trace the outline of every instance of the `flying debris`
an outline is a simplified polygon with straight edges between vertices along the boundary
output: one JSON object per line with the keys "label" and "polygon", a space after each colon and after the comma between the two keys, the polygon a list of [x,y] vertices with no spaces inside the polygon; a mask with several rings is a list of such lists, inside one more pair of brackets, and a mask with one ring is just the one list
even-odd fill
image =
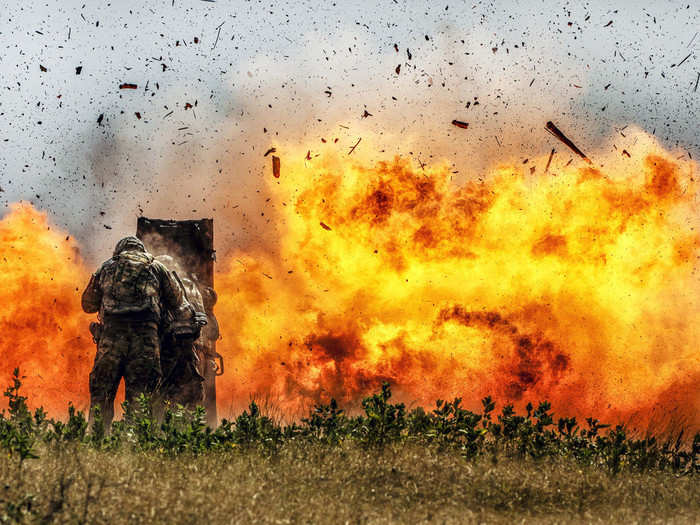
{"label": "flying debris", "polygon": [[590,164],[592,163],[590,159],[562,132],[557,127],[553,122],[549,121],[546,124],[546,130],[553,135],[583,159]]}
{"label": "flying debris", "polygon": [[273,175],[276,179],[280,177],[280,158],[277,156],[273,155],[272,157],[273,171]]}

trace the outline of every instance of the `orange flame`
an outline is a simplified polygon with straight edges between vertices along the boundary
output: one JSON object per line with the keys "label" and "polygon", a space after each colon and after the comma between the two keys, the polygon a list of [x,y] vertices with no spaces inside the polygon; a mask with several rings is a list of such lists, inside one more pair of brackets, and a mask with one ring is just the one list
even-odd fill
{"label": "orange flame", "polygon": [[88,331],[89,317],[82,313],[80,302],[81,293],[90,272],[82,265],[76,242],[70,237],[50,225],[46,215],[25,204],[13,204],[10,212],[0,222],[0,302],[3,306],[0,312],[0,386],[9,385],[13,368],[19,367],[24,379],[24,395],[28,395],[33,406],[43,405],[50,413],[64,414],[69,400],[81,409],[87,408],[88,390],[87,378],[91,368],[95,348]]}
{"label": "orange flame", "polygon": [[[467,405],[477,406],[480,398],[490,394],[502,402],[552,401],[556,413],[647,422],[667,417],[696,428],[700,425],[700,328],[695,322],[699,287],[694,271],[699,249],[694,163],[673,160],[668,152],[649,146],[645,160],[633,168],[552,167],[548,173],[524,173],[514,167],[501,167],[485,180],[453,185],[447,166],[418,167],[400,159],[371,166],[352,164],[333,156],[316,158],[311,166],[287,160],[280,179],[269,177],[269,193],[277,208],[272,220],[279,234],[275,248],[235,251],[219,265],[215,284],[220,297],[216,309],[224,336],[217,347],[227,360],[227,372],[219,381],[219,406],[225,416],[247,403],[251,395],[266,397],[290,414],[333,396],[347,407],[388,380],[400,400],[430,406],[436,399],[463,396]],[[87,331],[88,317],[80,312],[79,296],[89,274],[78,257],[75,243],[47,224],[46,216],[27,206],[16,206],[0,223],[4,270],[0,278],[3,378],[18,364],[27,375],[28,392],[46,406],[63,410],[68,399],[87,404],[86,382],[95,348]]]}
{"label": "orange flame", "polygon": [[516,403],[550,399],[559,413],[650,421],[665,418],[696,426],[700,423],[700,362],[698,358],[700,331],[693,321],[698,309],[695,264],[698,253],[697,214],[694,205],[694,162],[676,163],[668,153],[651,148],[641,166],[611,173],[589,167],[579,169],[562,167],[534,175],[512,167],[499,168],[486,182],[450,183],[452,174],[446,166],[418,167],[399,159],[367,168],[331,157],[320,166],[293,165],[288,159],[283,177],[268,184],[278,209],[279,246],[270,252],[234,254],[217,277],[224,339],[221,344],[236,372],[222,378],[222,396],[240,404],[253,392],[269,398],[289,410],[334,397],[347,406],[388,380],[400,399],[428,406],[437,399],[460,395],[473,407],[485,394]]}

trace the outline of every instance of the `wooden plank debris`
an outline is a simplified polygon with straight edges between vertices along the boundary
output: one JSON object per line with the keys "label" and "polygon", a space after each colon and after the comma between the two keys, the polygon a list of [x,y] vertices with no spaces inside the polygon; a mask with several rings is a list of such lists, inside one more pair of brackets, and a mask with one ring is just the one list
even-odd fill
{"label": "wooden plank debris", "polygon": [[592,164],[591,160],[587,156],[552,122],[548,121],[546,124],[546,130],[553,135],[588,163]]}

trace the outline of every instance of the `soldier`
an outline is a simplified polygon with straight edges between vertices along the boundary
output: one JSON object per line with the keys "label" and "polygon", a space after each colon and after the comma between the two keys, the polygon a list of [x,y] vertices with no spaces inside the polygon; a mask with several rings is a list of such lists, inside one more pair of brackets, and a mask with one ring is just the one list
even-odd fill
{"label": "soldier", "polygon": [[161,378],[160,354],[160,343],[158,329],[163,307],[176,311],[183,303],[182,290],[170,272],[147,252],[144,245],[138,238],[131,236],[119,241],[111,258],[105,262],[91,278],[82,296],[82,307],[86,313],[97,313],[101,324],[90,325],[98,347],[93,369],[90,375],[91,419],[95,408],[99,407],[106,429],[110,428],[114,410],[114,400],[119,382],[123,376],[125,383],[126,401],[131,402],[141,393],[151,394]]}
{"label": "soldier", "polygon": [[161,364],[163,375],[158,391],[166,400],[192,409],[202,404],[204,393],[202,372],[199,357],[200,349],[203,343],[201,334],[202,328],[208,323],[201,295],[195,283],[185,276],[177,262],[169,255],[157,256],[157,260],[167,267],[180,286],[185,300],[177,310],[165,310],[162,323],[161,356]]}

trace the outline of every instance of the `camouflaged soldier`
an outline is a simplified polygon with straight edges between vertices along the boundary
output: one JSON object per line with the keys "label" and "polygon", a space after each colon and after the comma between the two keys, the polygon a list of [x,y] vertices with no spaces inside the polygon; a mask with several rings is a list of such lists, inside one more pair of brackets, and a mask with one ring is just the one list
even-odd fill
{"label": "camouflaged soldier", "polygon": [[162,322],[161,357],[161,364],[163,375],[159,388],[159,393],[165,400],[193,409],[203,401],[204,389],[199,355],[202,344],[201,328],[208,323],[201,294],[193,281],[185,276],[177,262],[171,256],[163,255],[156,258],[169,269],[180,286],[185,299],[177,310],[164,310],[164,317]]}
{"label": "camouflaged soldier", "polygon": [[82,296],[82,307],[86,313],[98,313],[101,324],[101,330],[92,330],[98,347],[93,369],[90,375],[91,418],[95,407],[99,407],[106,429],[110,428],[114,410],[114,401],[118,385],[123,376],[125,382],[126,400],[131,401],[141,393],[153,393],[161,377],[159,326],[163,308],[177,310],[183,303],[182,290],[170,272],[149,253],[138,238],[131,236],[123,239],[117,244],[112,257],[104,263],[91,278]]}

